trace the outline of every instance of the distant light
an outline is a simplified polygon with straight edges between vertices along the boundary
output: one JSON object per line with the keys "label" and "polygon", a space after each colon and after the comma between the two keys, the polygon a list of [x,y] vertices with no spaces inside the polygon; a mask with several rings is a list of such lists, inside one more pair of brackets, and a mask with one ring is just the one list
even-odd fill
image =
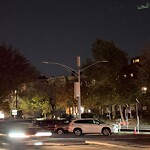
{"label": "distant light", "polygon": [[133,77],[133,73],[131,73],[130,76]]}
{"label": "distant light", "polygon": [[0,112],[0,119],[3,119],[5,117],[3,112],[1,110]]}
{"label": "distant light", "polygon": [[84,107],[81,107],[81,113],[85,112],[84,111]]}
{"label": "distant light", "polygon": [[34,145],[39,146],[39,145],[43,145],[43,142],[35,142]]}
{"label": "distant light", "polygon": [[125,73],[124,77],[126,78],[127,76]]}
{"label": "distant light", "polygon": [[147,87],[142,87],[141,89],[142,93],[146,93],[147,89]]}
{"label": "distant light", "polygon": [[11,132],[10,134],[9,132],[9,137],[14,138],[28,138],[29,136],[24,133],[20,132]]}

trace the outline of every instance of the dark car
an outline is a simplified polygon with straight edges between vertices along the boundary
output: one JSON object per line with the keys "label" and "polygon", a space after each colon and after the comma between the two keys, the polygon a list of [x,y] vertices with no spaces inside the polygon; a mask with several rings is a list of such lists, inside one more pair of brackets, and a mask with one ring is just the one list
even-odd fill
{"label": "dark car", "polygon": [[57,134],[61,135],[68,132],[68,129],[70,121],[68,120],[63,120],[62,122],[56,125],[54,131],[58,133]]}
{"label": "dark car", "polygon": [[55,131],[57,125],[58,126],[65,124],[67,121],[65,120],[51,119],[47,119],[45,120],[36,120],[35,124],[36,126],[48,129],[52,131]]}
{"label": "dark car", "polygon": [[52,135],[52,134],[49,130],[45,130],[45,129],[39,127],[35,127],[32,123],[24,120],[12,120],[10,121],[6,121],[0,122],[0,149],[8,149],[15,150],[19,147],[23,150],[29,149],[31,148],[35,148],[42,149],[42,145],[43,146],[46,139]]}

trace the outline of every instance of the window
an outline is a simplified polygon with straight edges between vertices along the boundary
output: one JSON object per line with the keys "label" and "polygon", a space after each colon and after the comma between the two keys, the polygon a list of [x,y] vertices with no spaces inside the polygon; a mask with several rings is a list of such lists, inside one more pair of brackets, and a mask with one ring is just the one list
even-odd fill
{"label": "window", "polygon": [[141,61],[139,59],[135,59],[134,58],[133,63],[139,63]]}
{"label": "window", "polygon": [[93,120],[79,120],[75,121],[75,123],[90,124],[93,124]]}

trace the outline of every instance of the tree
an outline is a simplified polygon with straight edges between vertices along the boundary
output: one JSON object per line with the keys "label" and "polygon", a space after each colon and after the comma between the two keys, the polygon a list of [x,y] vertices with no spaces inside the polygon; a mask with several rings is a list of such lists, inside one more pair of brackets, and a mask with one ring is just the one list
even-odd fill
{"label": "tree", "polygon": [[88,59],[84,67],[87,66],[92,63],[99,60],[103,61],[107,59],[108,63],[99,63],[95,65],[91,68],[86,70],[82,73],[88,78],[86,78],[87,86],[88,87],[86,93],[87,91],[89,92],[83,95],[87,95],[85,99],[84,104],[87,105],[88,103],[88,107],[94,106],[92,107],[94,108],[99,107],[105,105],[105,106],[109,106],[117,103],[121,104],[123,99],[119,92],[118,87],[122,84],[120,78],[121,70],[123,67],[128,65],[128,55],[122,50],[117,47],[116,46],[113,42],[104,41],[104,40],[97,39],[92,46],[92,49],[93,59]]}
{"label": "tree", "polygon": [[41,85],[39,81],[36,82],[32,83],[31,83],[27,85],[26,84],[26,89],[19,94],[20,98],[21,98],[19,102],[19,107],[23,112],[26,115],[34,116],[35,113],[40,113],[38,114],[42,113],[46,118],[47,113],[50,113],[51,112],[51,108],[49,100],[47,97],[47,93],[43,91],[47,88],[45,88],[42,90],[38,89],[44,87],[42,86],[43,87],[40,86],[44,84],[42,84]]}
{"label": "tree", "polygon": [[[63,77],[61,79],[61,77],[59,78],[52,78],[46,79],[42,81],[40,80],[29,85],[24,92],[20,93],[20,97],[22,98],[20,105],[20,107],[24,112],[29,113],[33,112],[37,110],[40,110],[45,117],[46,117],[48,113],[52,115],[52,119],[57,111],[60,109],[64,109],[65,110],[68,105],[68,100],[72,97],[70,84],[68,82],[67,78]],[[72,92],[73,94],[73,89]],[[32,111],[31,109],[32,107]]]}
{"label": "tree", "polygon": [[10,47],[12,46],[8,46],[5,44],[1,44],[0,47],[0,81],[1,79],[0,88],[0,99],[1,101],[6,97],[13,91],[16,89],[19,89],[23,84],[31,82],[35,80],[39,75],[40,74],[35,67],[32,66],[26,58],[22,55],[21,55],[17,49]]}
{"label": "tree", "polygon": [[[139,95],[139,99],[143,99],[142,100],[143,103],[144,101],[148,104],[150,104],[149,100],[150,98],[150,90],[149,92],[150,86],[150,68],[149,70],[150,64],[150,43],[149,45],[145,45],[147,46],[143,48],[143,52],[140,57],[140,64],[138,76],[139,81],[138,83]],[[146,93],[144,95],[141,90],[142,87],[146,87],[147,89]]]}

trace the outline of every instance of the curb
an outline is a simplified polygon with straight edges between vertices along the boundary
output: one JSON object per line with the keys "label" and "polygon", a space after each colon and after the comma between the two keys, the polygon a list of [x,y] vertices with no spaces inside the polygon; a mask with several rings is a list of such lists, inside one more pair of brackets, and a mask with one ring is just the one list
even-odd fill
{"label": "curb", "polygon": [[[109,142],[111,143],[107,142],[109,143],[104,142],[92,141],[85,141],[85,143],[90,144],[100,145],[105,146],[113,147],[124,148],[126,147],[131,148],[135,148],[140,146],[138,145],[129,145],[129,144],[125,142],[117,143],[113,143]],[[149,148],[149,146],[142,146],[140,145],[141,148]],[[123,145],[120,145],[121,144]]]}
{"label": "curb", "polygon": [[116,144],[106,143],[102,142],[90,141],[85,141],[85,143],[89,144],[93,144],[106,146],[117,147],[124,148],[124,146]]}
{"label": "curb", "polygon": [[89,144],[85,142],[83,143],[44,143],[43,146],[64,146],[77,145],[85,145]]}

